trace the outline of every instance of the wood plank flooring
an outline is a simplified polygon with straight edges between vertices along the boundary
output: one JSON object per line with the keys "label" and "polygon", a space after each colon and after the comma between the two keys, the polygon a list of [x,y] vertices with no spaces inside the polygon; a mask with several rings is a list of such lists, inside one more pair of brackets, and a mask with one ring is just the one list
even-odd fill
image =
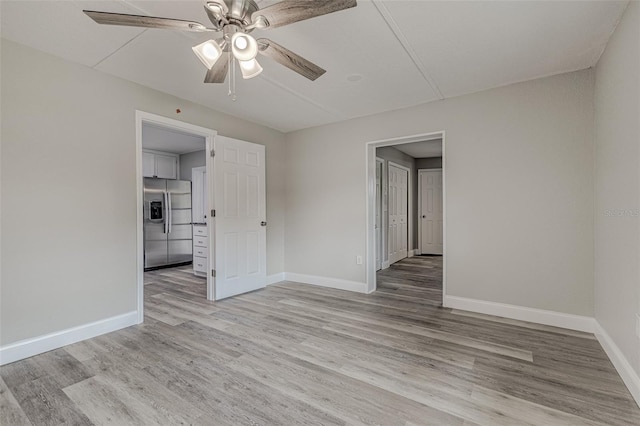
{"label": "wood plank flooring", "polygon": [[145,273],[145,323],[1,367],[0,372],[0,425],[152,425],[307,425],[640,425],[640,411],[597,341],[589,334],[441,308],[441,257],[409,257],[378,274],[378,291],[370,296],[288,282],[216,303],[205,301],[206,280],[194,277],[188,267]]}

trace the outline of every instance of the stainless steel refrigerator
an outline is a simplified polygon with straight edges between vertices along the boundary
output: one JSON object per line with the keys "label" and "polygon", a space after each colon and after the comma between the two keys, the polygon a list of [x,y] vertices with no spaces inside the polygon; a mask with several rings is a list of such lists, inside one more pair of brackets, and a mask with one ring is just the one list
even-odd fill
{"label": "stainless steel refrigerator", "polygon": [[144,178],[144,243],[145,269],[187,263],[192,261],[192,245],[191,182],[187,181]]}

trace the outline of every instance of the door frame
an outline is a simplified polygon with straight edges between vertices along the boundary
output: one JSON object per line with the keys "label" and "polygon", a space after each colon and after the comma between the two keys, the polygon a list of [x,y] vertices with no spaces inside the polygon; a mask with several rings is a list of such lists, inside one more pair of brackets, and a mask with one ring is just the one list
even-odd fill
{"label": "door frame", "polygon": [[[418,205],[416,210],[418,221],[418,243],[419,255],[423,254],[422,245],[422,222],[421,218],[422,196],[422,187],[421,183],[420,174],[422,172],[437,171],[441,171],[443,175],[443,246],[444,244],[444,173],[443,168],[435,168],[431,169],[417,169],[418,177]],[[443,164],[444,167],[444,161]]]}
{"label": "door frame", "polygon": [[[395,162],[391,160],[387,160],[387,168],[386,172],[387,178],[387,213],[389,209],[389,192],[388,187],[389,183],[388,178],[389,174],[389,167],[392,166],[407,172],[407,192],[406,196],[407,200],[407,239],[406,237],[407,245],[406,250],[407,254],[407,258],[413,256],[413,251],[409,248],[414,245],[413,236],[413,223],[415,220],[413,209],[412,194],[413,189],[412,186],[412,181],[411,170],[410,168]],[[389,248],[387,243],[386,251],[387,253],[387,265],[391,265],[388,252]],[[388,229],[385,229],[385,240],[388,244]]]}
{"label": "door frame", "polygon": [[[380,218],[380,262],[381,270],[385,269],[385,259],[384,255],[385,249],[385,232],[384,230],[386,225],[384,204],[385,200],[384,195],[384,186],[386,182],[386,174],[384,165],[386,161],[382,158],[376,156],[376,173],[378,164],[380,164],[380,205],[375,205],[375,212],[376,213],[379,208]],[[378,250],[377,241],[375,241],[375,247],[376,255]],[[374,216],[374,227],[375,225],[375,215]],[[378,195],[376,192],[376,198]],[[375,255],[374,257],[374,263],[375,261]]]}
{"label": "door frame", "polygon": [[[142,128],[144,123],[154,124],[200,136],[205,137],[205,152],[209,154],[212,150],[217,131],[144,111],[135,110],[136,137],[136,198],[137,202],[136,215],[137,289],[136,293],[137,319],[138,325],[144,322],[144,220],[143,201],[144,179],[142,175]],[[207,219],[209,247],[209,263],[212,263],[213,243],[213,224],[211,216],[207,214]],[[212,277],[207,273],[207,300],[213,300],[214,290]],[[206,155],[206,167],[207,173],[213,173],[213,163],[210,155]],[[207,210],[211,209],[211,198]]]}
{"label": "door frame", "polygon": [[375,196],[376,148],[386,146],[390,146],[438,139],[442,139],[443,159],[443,268],[443,301],[446,296],[447,280],[446,268],[447,260],[447,251],[446,226],[447,222],[446,209],[446,164],[445,160],[446,150],[446,134],[444,130],[439,131],[414,135],[402,136],[380,140],[370,141],[365,144],[365,163],[366,215],[365,233],[366,235],[366,258],[365,267],[366,273],[367,293],[371,293],[375,291],[377,286],[376,282],[375,259]]}

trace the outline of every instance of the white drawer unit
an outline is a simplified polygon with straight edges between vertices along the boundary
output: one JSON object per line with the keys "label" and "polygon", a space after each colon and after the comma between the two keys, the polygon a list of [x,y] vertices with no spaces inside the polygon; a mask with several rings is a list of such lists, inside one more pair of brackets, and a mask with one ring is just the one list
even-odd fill
{"label": "white drawer unit", "polygon": [[193,235],[194,237],[198,236],[205,237],[208,235],[206,226],[194,225],[193,231]]}
{"label": "white drawer unit", "polygon": [[202,257],[194,256],[193,260],[193,264],[194,274],[199,275],[201,275],[197,273],[205,274],[206,276],[207,264],[207,258]]}
{"label": "white drawer unit", "polygon": [[205,249],[208,245],[207,244],[207,237],[194,236],[193,238],[193,242],[194,246],[205,247]]}
{"label": "white drawer unit", "polygon": [[208,230],[206,225],[193,225],[193,267],[194,275],[201,276],[206,276],[207,272],[208,256],[209,251],[208,246]]}

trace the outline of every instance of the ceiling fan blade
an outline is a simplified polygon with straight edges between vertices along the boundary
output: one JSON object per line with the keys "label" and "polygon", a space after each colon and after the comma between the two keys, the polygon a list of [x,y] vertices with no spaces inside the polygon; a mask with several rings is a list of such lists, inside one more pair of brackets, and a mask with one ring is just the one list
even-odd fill
{"label": "ceiling fan blade", "polygon": [[294,71],[310,80],[314,81],[327,71],[278,44],[270,40],[262,38],[257,40],[259,47],[259,53],[270,58]]}
{"label": "ceiling fan blade", "polygon": [[151,28],[168,29],[197,32],[210,31],[207,27],[200,23],[192,21],[187,21],[174,19],[114,13],[85,10],[83,12],[99,24],[116,25]]}
{"label": "ceiling fan blade", "polygon": [[229,64],[229,52],[223,52],[222,54],[215,64],[207,73],[204,82],[207,83],[224,83],[228,72]]}
{"label": "ceiling fan blade", "polygon": [[277,27],[343,10],[357,6],[357,0],[284,0],[280,2],[257,11],[252,14],[252,21],[256,22],[259,16],[263,16],[268,22],[268,27]]}

